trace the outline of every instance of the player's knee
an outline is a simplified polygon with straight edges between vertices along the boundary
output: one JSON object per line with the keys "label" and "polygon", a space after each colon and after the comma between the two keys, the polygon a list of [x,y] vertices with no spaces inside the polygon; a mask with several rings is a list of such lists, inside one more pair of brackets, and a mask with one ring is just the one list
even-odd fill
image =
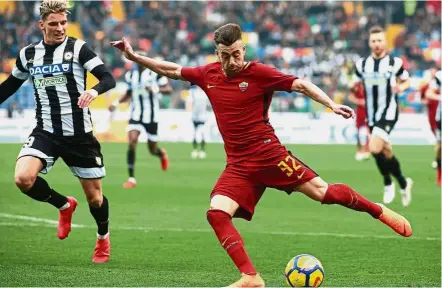
{"label": "player's knee", "polygon": [[383,149],[382,150],[382,146],[376,145],[371,145],[370,143],[369,148],[370,152],[372,155],[376,155],[381,154]]}
{"label": "player's knee", "polygon": [[23,192],[25,192],[31,189],[35,181],[36,177],[36,176],[26,172],[22,172],[15,175],[15,183],[18,188]]}
{"label": "player's knee", "polygon": [[231,216],[226,212],[221,210],[215,209],[209,209],[206,214],[207,219],[209,223],[212,227],[218,226],[218,223],[231,220]]}
{"label": "player's knee", "polygon": [[87,197],[87,199],[89,206],[91,206],[95,208],[100,208],[103,202],[103,195],[102,197],[101,193],[94,193],[94,195]]}
{"label": "player's knee", "polygon": [[322,201],[326,193],[328,188],[328,184],[324,181],[321,179],[319,179],[319,180],[315,182],[315,187],[317,198],[318,201]]}

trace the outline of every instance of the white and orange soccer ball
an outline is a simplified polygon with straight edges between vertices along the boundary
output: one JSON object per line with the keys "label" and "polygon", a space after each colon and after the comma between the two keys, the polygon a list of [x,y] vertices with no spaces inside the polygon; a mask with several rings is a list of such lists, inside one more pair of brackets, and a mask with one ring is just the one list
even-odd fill
{"label": "white and orange soccer ball", "polygon": [[302,254],[296,256],[290,260],[286,267],[285,272],[286,283],[292,287],[319,287],[323,282],[325,274],[324,273],[324,269],[320,261],[315,257],[311,255],[307,254]]}

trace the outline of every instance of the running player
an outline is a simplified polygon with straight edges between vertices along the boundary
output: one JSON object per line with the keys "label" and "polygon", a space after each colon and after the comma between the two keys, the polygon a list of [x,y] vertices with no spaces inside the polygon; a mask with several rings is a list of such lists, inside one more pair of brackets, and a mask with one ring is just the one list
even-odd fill
{"label": "running player", "polygon": [[130,115],[129,124],[127,128],[128,139],[129,145],[127,153],[127,161],[129,178],[123,185],[124,188],[132,188],[136,187],[135,170],[136,148],[140,134],[143,130],[147,135],[148,140],[147,144],[149,152],[160,159],[162,170],[167,170],[169,166],[168,156],[166,150],[158,147],[158,126],[159,102],[163,93],[170,93],[172,89],[167,78],[152,71],[143,66],[137,65],[135,68],[125,74],[125,78],[128,88],[125,94],[118,100],[108,107],[112,113],[120,103],[130,100]]}
{"label": "running player", "polygon": [[204,91],[195,84],[191,84],[190,91],[190,96],[186,103],[192,111],[192,121],[194,126],[193,143],[193,150],[191,153],[191,158],[194,159],[198,158],[202,159],[206,158],[204,128],[206,120],[207,120],[208,108],[210,104],[207,96]]}
{"label": "running player", "polygon": [[379,170],[384,179],[384,193],[383,202],[387,204],[391,203],[395,197],[395,186],[391,178],[391,174],[395,177],[399,184],[400,188],[401,198],[403,206],[408,206],[411,202],[411,191],[413,182],[410,178],[406,178],[403,174],[398,160],[393,153],[392,146],[389,136],[398,119],[399,111],[399,107],[397,99],[398,94],[406,90],[410,85],[409,73],[404,69],[402,59],[388,55],[386,47],[386,37],[383,28],[374,25],[369,32],[369,44],[372,54],[365,58],[358,60],[356,64],[356,74],[361,80],[364,86],[366,100],[367,120],[371,132],[369,145],[370,151],[375,159]]}
{"label": "running player", "polygon": [[[92,133],[92,121],[88,106],[99,95],[115,87],[115,80],[102,61],[84,41],[66,35],[68,7],[66,0],[48,0],[40,4],[40,17],[39,26],[43,33],[43,40],[29,45],[20,50],[12,74],[0,86],[0,104],[10,96],[30,77],[34,87],[36,104],[36,126],[23,146],[18,156],[15,171],[15,184],[25,194],[36,201],[47,202],[59,210],[58,239],[65,239],[70,233],[72,216],[77,206],[77,200],[72,197],[65,197],[51,188],[44,178],[37,176],[39,172],[45,174],[49,172],[58,158],[62,158],[79,181],[84,191],[90,211],[98,226],[96,245],[92,261],[96,263],[108,262],[110,255],[110,244],[108,228],[109,222],[109,206],[107,198],[102,194],[102,179],[106,175],[100,145]],[[91,89],[86,91],[86,71],[91,72],[100,82]]]}

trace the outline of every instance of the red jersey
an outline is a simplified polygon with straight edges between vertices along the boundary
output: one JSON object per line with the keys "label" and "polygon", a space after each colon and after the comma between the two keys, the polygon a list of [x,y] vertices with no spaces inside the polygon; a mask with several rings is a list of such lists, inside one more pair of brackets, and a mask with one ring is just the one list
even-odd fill
{"label": "red jersey", "polygon": [[276,136],[268,118],[268,111],[274,91],[284,91],[291,92],[292,83],[297,77],[280,72],[269,66],[255,62],[249,62],[237,76],[231,78],[226,76],[222,70],[221,63],[217,62],[195,68],[183,67],[181,73],[182,77],[202,88],[211,102],[219,130],[223,139],[228,163],[240,163],[246,166],[256,166],[269,164],[276,159],[280,160],[280,153],[286,151]]}
{"label": "red jersey", "polygon": [[[357,129],[361,128],[362,126],[366,125],[366,110],[365,105],[357,105],[355,110],[356,116],[356,125]],[[362,82],[358,82],[356,85],[354,94],[357,99],[364,99],[365,101],[365,91]]]}

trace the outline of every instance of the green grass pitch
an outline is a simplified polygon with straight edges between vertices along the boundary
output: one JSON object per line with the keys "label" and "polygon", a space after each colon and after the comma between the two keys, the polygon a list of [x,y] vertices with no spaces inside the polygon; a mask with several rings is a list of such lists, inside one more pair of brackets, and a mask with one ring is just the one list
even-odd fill
{"label": "green grass pitch", "polygon": [[[168,150],[171,162],[170,171],[161,171],[158,159],[148,155],[145,144],[138,144],[136,168],[137,188],[130,190],[122,190],[122,183],[127,179],[126,144],[102,144],[108,176],[103,181],[104,192],[110,200],[112,253],[110,263],[100,265],[90,263],[96,237],[94,223],[78,181],[60,159],[46,178],[52,187],[63,194],[77,197],[79,204],[72,223],[82,226],[74,227],[69,237],[63,241],[57,240],[55,224],[59,214],[50,205],[33,201],[19,192],[13,181],[15,158],[20,149],[20,145],[1,144],[0,170],[0,286],[225,286],[237,280],[240,275],[212,233],[205,214],[209,206],[209,195],[216,180],[223,169],[225,156],[222,145],[210,144],[207,149],[208,158],[204,160],[190,160],[191,144],[161,144]],[[435,171],[430,167],[434,149],[428,146],[416,147],[396,147],[395,151],[406,175],[412,177],[415,182],[412,205],[407,208],[402,208],[398,195],[391,207],[409,218],[415,234],[409,239],[402,238],[380,222],[372,219],[368,214],[360,213],[338,206],[323,206],[300,194],[287,195],[275,190],[267,190],[257,208],[253,221],[235,220],[237,227],[242,234],[248,251],[256,267],[269,286],[284,286],[283,270],[290,258],[298,254],[310,253],[322,261],[325,271],[325,286],[441,286],[441,194],[434,182]],[[294,146],[289,147],[294,154],[314,169],[328,182],[344,182],[377,203],[382,200],[383,187],[373,160],[358,163],[354,159],[354,146]]]}

